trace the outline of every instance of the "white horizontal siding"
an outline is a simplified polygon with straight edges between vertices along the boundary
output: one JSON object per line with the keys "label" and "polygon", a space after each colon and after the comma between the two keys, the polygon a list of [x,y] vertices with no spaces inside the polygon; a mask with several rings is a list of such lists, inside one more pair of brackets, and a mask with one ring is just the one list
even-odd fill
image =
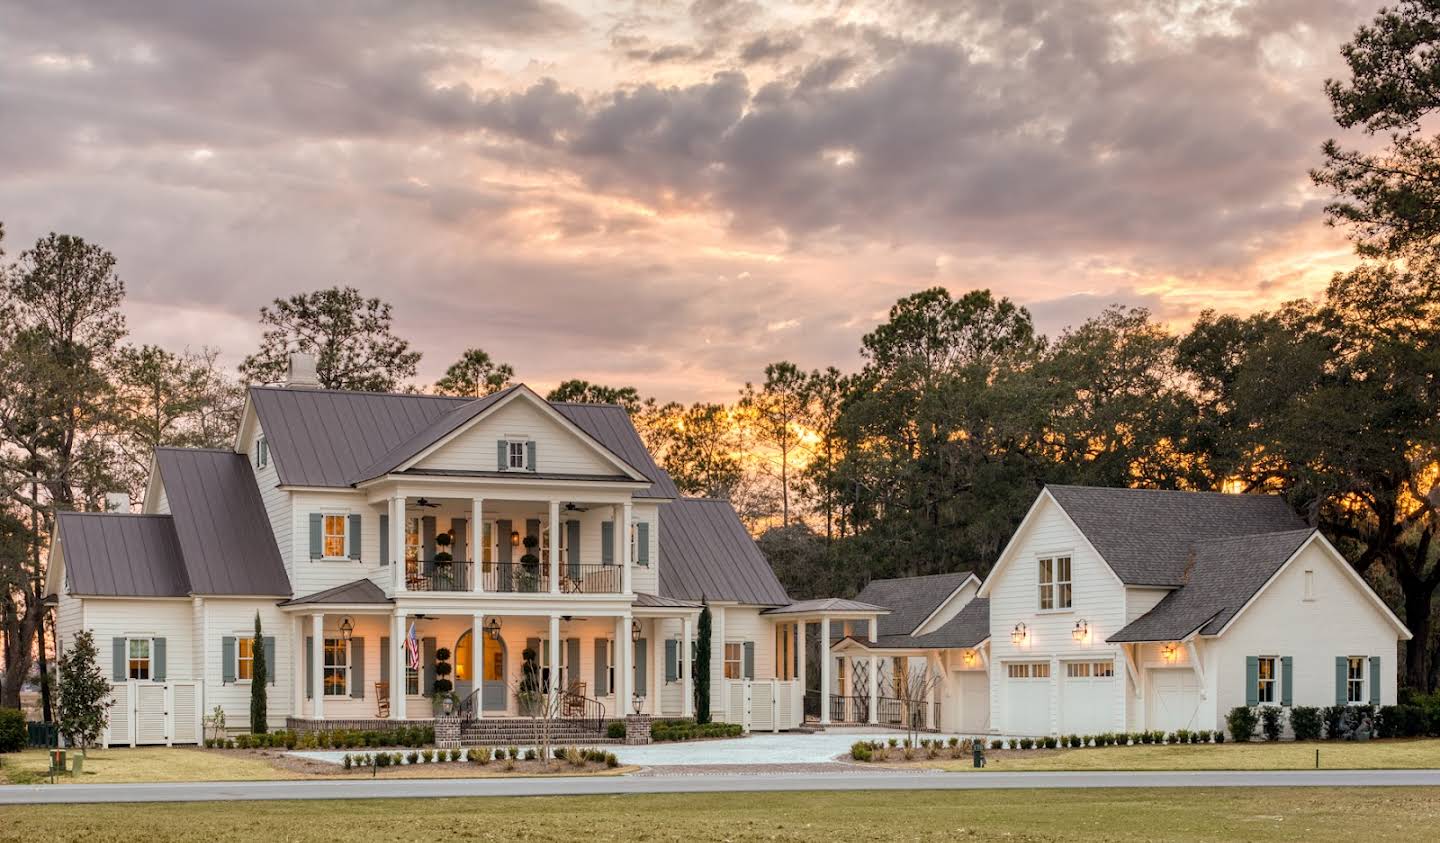
{"label": "white horizontal siding", "polygon": [[112,675],[112,639],[116,637],[162,637],[166,639],[166,679],[174,681],[196,679],[192,651],[192,607],[189,599],[87,599],[85,603],[85,627],[93,633],[100,657],[101,667],[107,677]]}
{"label": "white horizontal siding", "polygon": [[543,473],[614,475],[620,472],[577,434],[522,398],[512,400],[417,463],[418,467],[439,469],[493,471],[498,468],[496,441],[511,437],[526,438],[536,443],[537,471]]}
{"label": "white horizontal siding", "polygon": [[207,598],[198,617],[203,616],[203,645],[196,648],[196,656],[204,663],[206,717],[219,705],[225,710],[230,731],[244,731],[249,728],[251,686],[249,681],[224,683],[223,642],[224,637],[248,638],[253,636],[256,612],[260,615],[263,635],[275,638],[275,663],[266,666],[276,683],[267,686],[267,718],[270,729],[283,727],[285,717],[290,714],[294,668],[291,620],[276,607],[274,601],[220,598]]}
{"label": "white horizontal siding", "polygon": [[[294,594],[302,596],[367,577],[376,577],[383,587],[389,587],[391,569],[380,567],[379,518],[383,510],[368,503],[363,493],[356,491],[335,490],[324,492],[300,491],[289,493],[293,502],[293,519],[295,540],[286,557]],[[312,559],[309,544],[309,521],[311,513],[356,514],[361,515],[361,560]]]}

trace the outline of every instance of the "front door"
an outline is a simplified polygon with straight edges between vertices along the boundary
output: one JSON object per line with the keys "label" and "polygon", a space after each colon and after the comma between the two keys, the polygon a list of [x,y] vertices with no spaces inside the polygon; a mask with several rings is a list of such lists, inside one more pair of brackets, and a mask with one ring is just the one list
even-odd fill
{"label": "front door", "polygon": [[486,635],[484,641],[482,689],[482,710],[504,712],[508,695],[505,669],[507,649],[504,640],[496,640]]}

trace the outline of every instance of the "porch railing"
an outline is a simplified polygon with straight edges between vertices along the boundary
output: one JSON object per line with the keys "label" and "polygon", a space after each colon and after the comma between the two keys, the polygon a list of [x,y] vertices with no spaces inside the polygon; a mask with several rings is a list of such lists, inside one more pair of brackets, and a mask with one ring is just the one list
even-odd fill
{"label": "porch railing", "polygon": [[[485,591],[501,593],[545,593],[551,590],[550,568],[547,562],[532,565],[511,562],[482,565],[482,585]],[[622,592],[622,570],[620,566],[588,563],[584,564],[561,563],[559,590],[563,593],[595,593],[612,594]]]}
{"label": "porch railing", "polygon": [[420,560],[407,562],[406,577],[406,589],[410,591],[471,591],[474,566],[473,561],[453,560],[449,561]]}
{"label": "porch railing", "polygon": [[[880,725],[902,728],[926,729],[927,708],[931,717],[929,730],[939,730],[941,711],[939,700],[914,701],[893,697],[881,696],[876,699],[876,722]],[[829,695],[830,721],[834,723],[864,724],[870,721],[870,699],[868,695]],[[821,709],[820,695],[818,691],[807,691],[805,697],[805,715],[807,719],[818,720]]]}
{"label": "porch railing", "polygon": [[605,731],[605,706],[598,700],[567,691],[562,695],[562,720],[578,726],[583,730],[593,732],[597,735],[603,735]]}

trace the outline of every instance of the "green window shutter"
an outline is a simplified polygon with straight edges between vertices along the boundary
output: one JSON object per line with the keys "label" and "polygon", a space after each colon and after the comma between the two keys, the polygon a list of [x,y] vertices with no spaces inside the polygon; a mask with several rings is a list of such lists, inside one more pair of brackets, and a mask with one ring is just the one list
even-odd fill
{"label": "green window shutter", "polygon": [[321,558],[323,554],[323,513],[310,513],[309,520],[310,556],[312,560]]}
{"label": "green window shutter", "polygon": [[615,564],[614,545],[614,530],[615,526],[614,522],[606,520],[601,523],[602,564],[611,565]]}
{"label": "green window shutter", "polygon": [[580,679],[583,675],[580,669],[580,638],[575,638],[566,639],[567,650],[566,661],[566,671],[562,678],[563,685],[560,686],[563,691],[571,682]]}
{"label": "green window shutter", "polygon": [[362,537],[362,516],[357,513],[351,513],[348,520],[348,532],[349,558],[355,560],[361,559]]}
{"label": "green window shutter", "polygon": [[269,465],[268,438],[262,437],[260,441],[260,449],[262,457],[262,465]]}
{"label": "green window shutter", "polygon": [[151,675],[153,681],[165,682],[167,675],[166,666],[166,639],[162,637],[153,638],[152,651],[152,670]]}
{"label": "green window shutter", "polygon": [[1258,656],[1246,656],[1246,705],[1252,707],[1258,705]]}
{"label": "green window shutter", "polygon": [[1376,706],[1380,705],[1381,699],[1381,657],[1377,656],[1369,657],[1369,703]]}
{"label": "green window shutter", "polygon": [[497,441],[497,470],[504,471],[508,468],[507,450],[508,444],[504,439]]}
{"label": "green window shutter", "polygon": [[1335,684],[1336,706],[1342,706],[1347,704],[1347,675],[1348,661],[1346,656],[1336,656],[1336,663]]}
{"label": "green window shutter", "polygon": [[350,697],[362,700],[365,696],[365,672],[364,639],[356,636],[350,643],[350,672],[351,688]]}
{"label": "green window shutter", "polygon": [[390,639],[387,635],[380,638],[380,682],[390,682]]}
{"label": "green window shutter", "polygon": [[529,472],[537,472],[537,446],[535,440],[531,440],[526,442],[527,468]]}
{"label": "green window shutter", "polygon": [[[512,552],[513,548],[510,541],[510,535],[513,530],[512,521],[502,519],[496,521],[496,534],[497,562],[503,564],[511,563],[513,561]],[[509,575],[507,570],[505,576]]]}
{"label": "green window shutter", "polygon": [[236,681],[236,638],[232,636],[223,636],[222,641],[222,684],[227,684]]}
{"label": "green window shutter", "polygon": [[581,526],[579,520],[566,521],[567,539],[567,559],[570,578],[578,580],[581,575],[580,563],[581,557]]}
{"label": "green window shutter", "polygon": [[424,516],[421,520],[421,535],[423,558],[424,562],[433,560],[436,552],[436,518],[432,516]]}
{"label": "green window shutter", "polygon": [[[525,523],[525,536],[535,536],[539,538],[541,534],[541,519],[527,519]],[[551,539],[555,541],[558,537],[558,533],[552,533]],[[538,545],[535,551],[537,554],[541,554],[541,549]],[[542,563],[548,564],[548,559],[541,559]],[[522,543],[521,548],[521,553],[526,552]]]}
{"label": "green window shutter", "polygon": [[639,693],[643,696],[647,694],[647,682],[648,676],[647,639],[641,638],[634,642],[634,691]]}
{"label": "green window shutter", "polygon": [[1293,678],[1293,657],[1286,656],[1281,658],[1281,704],[1288,707],[1293,705],[1292,676]]}
{"label": "green window shutter", "polygon": [[468,535],[468,520],[463,518],[453,518],[451,522],[451,529],[453,533],[452,556],[455,561],[468,561],[467,553]]}
{"label": "green window shutter", "polygon": [[608,650],[608,640],[597,637],[594,641],[594,695],[598,697],[609,694],[608,681],[608,666],[607,662]]}
{"label": "green window shutter", "polygon": [[313,637],[307,636],[305,639],[304,656],[305,666],[305,694],[307,699],[312,699],[314,694],[313,681],[314,650],[313,645]]}
{"label": "green window shutter", "polygon": [[422,650],[423,654],[422,673],[420,693],[427,696],[433,688],[435,679],[434,665],[436,660],[435,655],[437,648],[437,639],[433,637],[422,638]]}
{"label": "green window shutter", "polygon": [[127,639],[123,637],[113,637],[112,642],[112,680],[118,682],[126,681],[128,677],[128,666]]}
{"label": "green window shutter", "polygon": [[751,680],[755,679],[754,666],[754,642],[747,641],[742,644],[743,658],[743,678]]}
{"label": "green window shutter", "polygon": [[263,636],[263,643],[267,676],[267,684],[272,685],[277,684],[277,675],[279,671],[275,660],[276,646],[275,638],[272,636]]}
{"label": "green window shutter", "polygon": [[389,532],[389,516],[382,513],[379,517],[380,562],[383,567],[389,564],[390,549]]}
{"label": "green window shutter", "polygon": [[678,656],[679,642],[674,639],[667,639],[664,641],[665,647],[665,681],[668,683],[676,682],[678,678]]}
{"label": "green window shutter", "polygon": [[636,563],[643,566],[649,566],[649,530],[650,524],[647,522],[636,522],[636,540],[637,544],[636,553]]}

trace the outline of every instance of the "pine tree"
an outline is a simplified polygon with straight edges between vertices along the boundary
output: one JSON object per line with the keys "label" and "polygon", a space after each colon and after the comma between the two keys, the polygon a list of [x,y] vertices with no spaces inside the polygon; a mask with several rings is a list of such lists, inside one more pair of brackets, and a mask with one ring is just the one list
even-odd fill
{"label": "pine tree", "polygon": [[250,729],[252,734],[263,734],[268,731],[267,718],[267,697],[268,667],[265,657],[264,638],[259,613],[256,612],[254,635],[252,642],[252,670],[250,716]]}
{"label": "pine tree", "polygon": [[710,723],[710,667],[712,620],[711,611],[707,602],[703,606],[699,619],[696,646],[693,662],[694,666],[693,689],[695,696],[695,719],[698,724]]}
{"label": "pine tree", "polygon": [[91,631],[83,630],[76,634],[72,646],[64,652],[59,662],[59,705],[58,728],[67,745],[85,750],[97,743],[108,723],[110,683],[99,665],[99,655]]}

